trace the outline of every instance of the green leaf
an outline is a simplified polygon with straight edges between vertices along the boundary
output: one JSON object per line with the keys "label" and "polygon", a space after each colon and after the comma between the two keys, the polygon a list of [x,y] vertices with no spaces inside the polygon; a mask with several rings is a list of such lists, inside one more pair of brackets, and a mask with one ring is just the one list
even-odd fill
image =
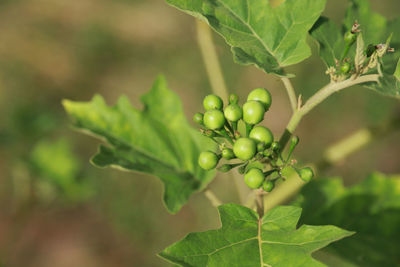
{"label": "green leaf", "polygon": [[284,67],[298,63],[302,61],[311,55],[311,51],[306,41],[307,33],[318,18],[324,9],[326,1],[324,0],[317,1],[311,0],[287,0],[277,6],[272,7],[270,1],[214,0],[166,0],[169,4],[189,14],[207,21],[211,27],[221,35],[231,47],[236,62],[245,65],[253,64],[268,73],[273,73],[282,76],[286,76],[283,70]]}
{"label": "green leaf", "polygon": [[214,172],[206,172],[199,167],[197,163],[198,156],[202,150],[213,149],[213,143],[190,127],[185,118],[179,97],[167,88],[165,80],[161,75],[155,82],[150,92],[142,97],[144,107],[143,111],[133,108],[127,97],[121,97],[115,107],[108,107],[101,96],[96,96],[89,102],[76,102],[64,100],[63,104],[68,114],[74,119],[76,127],[107,142],[108,146],[100,146],[98,154],[93,157],[92,164],[101,167],[113,167],[142,172],[154,175],[160,178],[165,185],[164,201],[168,210],[173,213],[177,212],[188,200],[193,193],[203,189],[214,177]]}
{"label": "green leaf", "polygon": [[334,226],[312,226],[304,225],[296,230],[296,226],[301,213],[301,209],[293,206],[278,206],[271,210],[260,220],[258,215],[251,209],[235,204],[226,204],[218,208],[222,225],[221,229],[198,233],[191,233],[182,240],[167,248],[158,255],[177,265],[187,267],[219,267],[223,266],[238,267],[275,266],[273,267],[302,266],[312,267],[317,266],[326,266],[311,257],[311,253],[335,241],[353,234]]}
{"label": "green leaf", "polygon": [[[309,34],[318,42],[320,49],[320,56],[324,62],[328,67],[335,66],[335,61],[340,59],[344,49],[344,41],[343,36],[345,31],[351,30],[353,23],[358,20],[366,46],[370,44],[377,45],[385,42],[388,37],[393,34],[391,46],[395,48],[395,53],[389,53],[383,57],[382,68],[382,77],[380,77],[379,83],[365,83],[364,86],[386,96],[394,97],[400,99],[400,79],[399,75],[395,75],[396,67],[399,63],[400,53],[400,17],[388,22],[384,17],[379,14],[373,12],[371,8],[368,0],[349,0],[350,4],[347,10],[343,26],[343,31],[333,22],[326,18],[320,18],[311,30]],[[355,55],[355,51],[351,50],[348,56],[352,57]]]}
{"label": "green leaf", "polygon": [[325,17],[320,17],[313,27],[310,31],[311,36],[316,40],[319,47],[319,54],[322,59],[327,66],[328,67],[336,65],[336,61],[340,59],[342,54],[345,47],[343,35],[339,27],[332,21]]}
{"label": "green leaf", "polygon": [[366,267],[385,266],[397,266],[400,261],[400,242],[400,176],[388,177],[379,173],[375,173],[357,185],[345,189],[340,178],[316,180],[306,185],[296,203],[303,208],[301,223],[318,224],[330,223],[357,232],[355,236],[349,239],[342,240],[329,246],[327,250],[360,266]]}

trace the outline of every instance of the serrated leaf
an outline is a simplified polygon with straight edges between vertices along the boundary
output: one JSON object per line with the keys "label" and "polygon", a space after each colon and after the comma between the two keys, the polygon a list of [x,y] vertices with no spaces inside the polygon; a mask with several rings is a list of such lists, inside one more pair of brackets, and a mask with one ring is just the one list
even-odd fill
{"label": "serrated leaf", "polygon": [[309,183],[302,190],[297,202],[303,209],[301,223],[320,224],[330,223],[357,232],[355,236],[349,239],[342,240],[328,247],[328,251],[334,253],[359,266],[367,267],[384,266],[397,266],[400,262],[400,245],[398,241],[400,237],[400,176],[388,177],[379,173],[375,173],[357,185],[349,188],[344,187],[341,178],[323,179]]}
{"label": "serrated leaf", "polygon": [[235,204],[226,204],[218,208],[222,225],[221,229],[198,233],[191,233],[182,240],[169,247],[159,254],[160,256],[177,265],[187,267],[261,267],[272,266],[276,267],[299,266],[310,266],[326,266],[311,257],[311,253],[335,241],[354,234],[334,226],[315,226],[303,225],[296,230],[297,223],[301,213],[301,209],[293,206],[278,206],[266,213],[262,219],[251,209]]}
{"label": "serrated leaf", "polygon": [[[393,33],[393,38],[391,44],[395,49],[395,53],[389,53],[383,57],[382,74],[384,75],[379,79],[379,83],[365,83],[362,85],[386,96],[394,97],[400,99],[400,79],[394,75],[395,70],[400,58],[400,17],[388,22],[383,16],[372,11],[368,0],[349,0],[350,4],[346,14],[343,27],[345,31],[351,30],[353,24],[356,20],[360,25],[364,41],[366,45],[372,44],[376,45],[385,42],[388,37]],[[344,48],[344,40],[343,38],[344,32],[330,20],[325,18],[319,20],[310,32],[313,38],[319,43],[320,51],[320,55],[323,61],[329,66],[335,66],[335,59],[339,59]],[[354,52],[350,51],[349,57],[354,56]]]}
{"label": "serrated leaf", "polygon": [[165,79],[160,75],[155,82],[150,92],[142,97],[144,107],[143,112],[132,107],[127,97],[121,97],[115,106],[111,107],[106,104],[101,96],[96,96],[89,102],[75,102],[64,99],[63,104],[67,112],[74,120],[74,125],[85,132],[106,141],[110,146],[100,146],[98,154],[93,157],[92,162],[98,167],[114,167],[151,174],[160,178],[165,185],[164,201],[168,210],[175,213],[186,203],[191,194],[204,188],[214,176],[214,172],[206,172],[199,167],[197,161],[200,151],[213,148],[213,143],[189,126],[184,115],[179,97],[167,88]]}
{"label": "serrated leaf", "polygon": [[226,41],[231,47],[236,62],[243,65],[253,64],[268,73],[273,73],[282,76],[286,75],[282,68],[291,65],[298,63],[305,59],[311,55],[311,51],[306,41],[307,32],[318,18],[325,7],[325,0],[316,1],[312,0],[288,0],[284,1],[273,8],[268,0],[258,1],[226,0],[166,0],[169,4],[191,15],[206,20],[213,29],[223,36]]}

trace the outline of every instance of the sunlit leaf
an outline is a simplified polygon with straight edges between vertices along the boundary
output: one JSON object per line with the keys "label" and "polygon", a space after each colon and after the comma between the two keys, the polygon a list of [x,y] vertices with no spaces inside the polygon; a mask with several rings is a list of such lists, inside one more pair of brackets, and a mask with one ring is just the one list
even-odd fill
{"label": "sunlit leaf", "polygon": [[289,206],[279,206],[271,210],[260,219],[256,212],[248,208],[234,204],[226,204],[218,208],[222,225],[221,229],[198,233],[191,233],[182,240],[169,247],[159,254],[160,256],[179,266],[190,267],[219,267],[223,266],[240,267],[275,266],[273,267],[302,266],[312,267],[317,266],[326,266],[311,257],[311,253],[329,244],[352,234],[335,226],[315,226],[303,225],[296,230],[297,223],[301,213],[301,208]]}
{"label": "sunlit leaf", "polygon": [[74,120],[75,126],[87,133],[98,137],[106,142],[108,146],[101,145],[98,154],[91,160],[95,165],[101,167],[114,167],[147,173],[159,177],[165,185],[164,201],[169,212],[177,212],[187,201],[190,195],[204,188],[214,176],[214,172],[206,172],[198,166],[197,161],[199,152],[213,147],[209,140],[196,131],[188,124],[183,112],[181,103],[178,96],[168,89],[164,78],[160,76],[155,82],[150,92],[141,98],[145,108],[141,111],[132,107],[127,97],[121,97],[114,107],[108,106],[101,96],[96,96],[89,102],[75,102],[67,100],[62,101],[67,112]]}
{"label": "sunlit leaf", "polygon": [[217,0],[167,0],[168,3],[189,14],[207,21],[211,27],[221,35],[231,47],[236,62],[246,65],[253,64],[268,73],[273,73],[281,76],[286,75],[282,68],[302,61],[311,55],[311,51],[306,41],[308,31],[319,17],[325,6],[325,0],[314,1],[312,0],[291,0],[281,1],[273,7],[269,0],[259,1]]}

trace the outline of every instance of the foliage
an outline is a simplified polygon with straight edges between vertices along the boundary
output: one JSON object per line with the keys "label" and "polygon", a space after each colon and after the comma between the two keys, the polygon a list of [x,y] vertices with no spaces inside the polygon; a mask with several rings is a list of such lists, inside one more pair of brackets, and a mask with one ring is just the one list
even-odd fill
{"label": "foliage", "polygon": [[345,189],[341,178],[331,178],[316,180],[306,185],[295,203],[304,209],[300,222],[310,224],[332,224],[357,232],[352,238],[342,240],[329,246],[328,250],[360,266],[396,266],[400,261],[398,252],[400,248],[399,244],[400,232],[399,226],[400,222],[400,176],[389,177],[379,173],[374,173],[360,183]]}
{"label": "foliage", "polygon": [[160,256],[180,266],[191,267],[205,267],[230,266],[234,267],[253,266],[326,266],[311,257],[311,253],[335,241],[352,234],[352,233],[333,226],[315,226],[303,225],[296,230],[296,226],[302,209],[290,206],[280,206],[271,210],[261,218],[251,209],[234,204],[226,204],[218,207],[222,228],[201,233],[193,233],[163,251]]}
{"label": "foliage", "polygon": [[63,104],[69,115],[74,119],[76,127],[84,132],[95,136],[107,142],[109,146],[101,145],[99,151],[92,159],[93,164],[100,167],[113,167],[148,173],[159,177],[165,185],[164,201],[168,210],[175,213],[186,203],[191,194],[204,189],[214,176],[213,172],[206,172],[198,166],[197,160],[200,149],[214,146],[210,142],[189,126],[184,116],[181,103],[178,97],[168,89],[164,78],[160,76],[156,80],[150,92],[142,97],[144,108],[142,112],[132,107],[127,97],[121,97],[115,107],[108,107],[101,96],[96,96],[89,102],[85,103],[65,100]]}

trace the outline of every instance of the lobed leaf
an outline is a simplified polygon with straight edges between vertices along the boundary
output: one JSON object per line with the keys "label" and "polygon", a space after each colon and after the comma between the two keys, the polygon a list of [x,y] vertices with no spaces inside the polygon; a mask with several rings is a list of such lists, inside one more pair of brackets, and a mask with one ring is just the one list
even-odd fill
{"label": "lobed leaf", "polygon": [[86,133],[93,135],[105,141],[109,146],[101,145],[98,154],[92,158],[92,164],[101,167],[113,167],[142,172],[154,175],[160,178],[165,186],[164,201],[168,210],[173,213],[177,212],[188,200],[191,194],[202,189],[214,178],[214,172],[206,172],[198,166],[197,160],[201,150],[213,149],[213,143],[189,126],[184,115],[181,103],[177,95],[168,89],[164,78],[160,75],[155,82],[150,92],[141,98],[145,108],[141,111],[133,108],[126,97],[121,97],[114,107],[108,107],[101,96],[96,96],[89,102],[75,102],[64,99],[63,104],[67,112],[74,121],[75,127],[82,130]]}
{"label": "lobed leaf", "polygon": [[359,266],[397,266],[400,261],[400,245],[398,241],[400,237],[400,176],[388,177],[379,173],[375,173],[359,184],[346,189],[339,178],[317,180],[305,185],[296,203],[304,209],[300,223],[319,224],[331,223],[358,233],[350,239],[342,240],[327,247],[329,251]]}
{"label": "lobed leaf", "polygon": [[311,56],[311,51],[306,41],[308,31],[319,17],[325,6],[326,0],[315,1],[311,0],[285,0],[277,6],[272,6],[269,0],[258,1],[226,0],[166,0],[169,4],[193,16],[203,19],[208,22],[211,27],[221,35],[231,47],[236,62],[245,65],[253,64],[268,73],[273,73],[282,76],[288,76],[283,72],[283,67],[298,63]]}
{"label": "lobed leaf", "polygon": [[218,207],[222,228],[200,233],[191,233],[182,240],[165,249],[159,255],[165,259],[179,266],[190,267],[220,267],[224,266],[235,267],[259,267],[272,266],[276,267],[297,266],[326,266],[311,257],[311,253],[335,241],[354,234],[334,226],[314,226],[304,225],[296,229],[297,222],[301,214],[301,209],[293,206],[280,206],[271,210],[261,218],[251,209],[235,204],[227,204]]}

